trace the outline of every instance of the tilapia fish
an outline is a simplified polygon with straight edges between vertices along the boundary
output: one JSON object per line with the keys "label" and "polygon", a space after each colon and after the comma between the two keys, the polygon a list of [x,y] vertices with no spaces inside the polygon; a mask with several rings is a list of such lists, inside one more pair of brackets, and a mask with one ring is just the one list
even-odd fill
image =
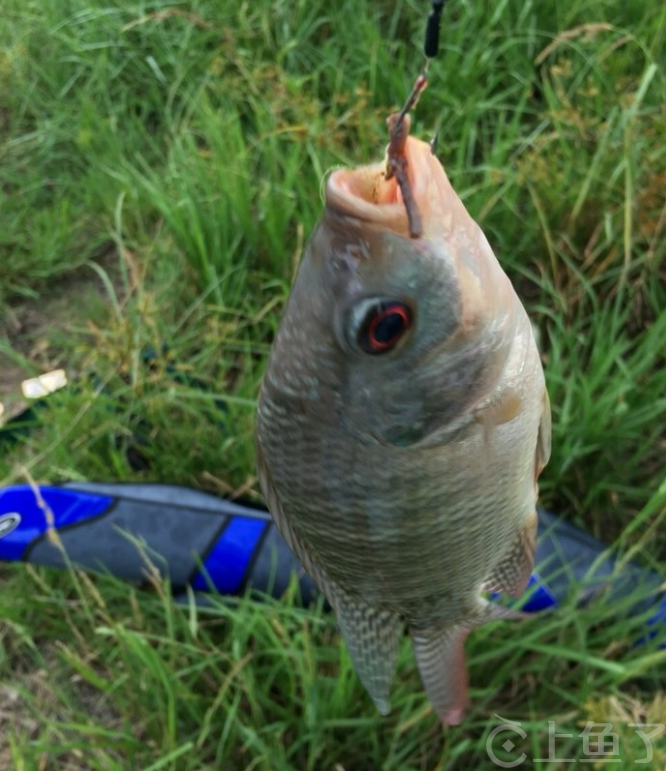
{"label": "tilapia fish", "polygon": [[403,156],[412,202],[420,217],[418,237],[414,238],[399,181],[385,178],[386,163],[335,171],[327,181],[325,209],[306,249],[270,355],[257,413],[257,458],[262,488],[278,529],[332,605],[358,675],[380,711],[388,712],[390,687],[401,637],[408,630],[424,688],[444,724],[460,723],[468,700],[464,642],[470,628],[508,613],[483,595],[497,590],[519,596],[529,579],[535,550],[537,479],[550,453],[550,409],[541,365],[529,318],[479,226],[472,220],[428,144],[407,136]]}

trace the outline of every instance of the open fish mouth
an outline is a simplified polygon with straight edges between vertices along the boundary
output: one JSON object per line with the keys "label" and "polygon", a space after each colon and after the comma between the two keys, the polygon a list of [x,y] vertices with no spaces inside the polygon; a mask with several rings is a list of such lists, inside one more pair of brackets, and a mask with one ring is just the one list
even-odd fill
{"label": "open fish mouth", "polygon": [[[407,209],[403,192],[396,176],[387,177],[387,161],[351,169],[338,169],[331,174],[326,187],[326,203],[328,208],[339,214],[389,229],[399,234],[413,237],[422,235],[421,231],[415,234]],[[439,164],[428,143],[408,136],[404,145],[405,175],[412,200],[411,204],[423,219],[427,214],[429,189],[434,170]]]}

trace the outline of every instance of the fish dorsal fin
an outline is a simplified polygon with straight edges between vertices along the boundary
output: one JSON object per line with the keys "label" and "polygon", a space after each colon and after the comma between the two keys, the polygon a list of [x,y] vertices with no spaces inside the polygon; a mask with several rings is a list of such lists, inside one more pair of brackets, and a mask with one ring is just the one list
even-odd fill
{"label": "fish dorsal fin", "polygon": [[262,489],[267,506],[277,529],[283,537],[289,548],[299,560],[304,569],[312,578],[331,604],[331,598],[333,593],[332,584],[324,572],[311,557],[311,552],[293,527],[285,511],[265,461],[261,445],[258,441],[256,449],[256,460],[260,484]]}
{"label": "fish dorsal fin", "polygon": [[331,602],[336,612],[340,630],[348,649],[357,674],[380,712],[385,715],[390,711],[389,696],[398,652],[404,629],[403,623],[398,615],[387,611],[376,610],[363,603],[352,598],[336,587]]}
{"label": "fish dorsal fin", "polygon": [[291,549],[327,599],[335,611],[340,629],[356,671],[361,681],[382,714],[387,714],[389,710],[389,693],[404,625],[397,614],[376,610],[350,596],[340,588],[312,558],[311,552],[292,526],[285,512],[266,465],[259,443],[257,449],[257,465],[261,484],[267,504],[277,528]]}

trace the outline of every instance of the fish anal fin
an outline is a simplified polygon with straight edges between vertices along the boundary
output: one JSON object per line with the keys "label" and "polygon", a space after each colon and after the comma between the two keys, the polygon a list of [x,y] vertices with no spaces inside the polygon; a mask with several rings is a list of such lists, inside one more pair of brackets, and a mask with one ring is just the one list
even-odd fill
{"label": "fish anal fin", "polygon": [[397,657],[404,628],[403,622],[398,615],[388,611],[378,610],[352,598],[335,586],[331,602],[336,614],[340,630],[359,678],[380,712],[385,715],[390,711],[389,696]]}
{"label": "fish anal fin", "polygon": [[530,613],[512,608],[493,602],[488,602],[486,606],[486,610],[484,622],[500,621],[504,621],[508,620],[513,621],[522,621],[531,617]]}
{"label": "fish anal fin", "polygon": [[469,627],[458,625],[454,625],[439,629],[410,630],[414,652],[423,685],[432,705],[443,724],[448,726],[461,724],[468,701],[467,694],[467,684],[468,680],[464,646]]}
{"label": "fish anal fin", "polygon": [[517,534],[509,548],[484,582],[482,589],[489,592],[505,592],[517,598],[521,596],[527,585],[533,568],[536,547],[537,525],[537,515],[535,510],[533,515],[521,530]]}

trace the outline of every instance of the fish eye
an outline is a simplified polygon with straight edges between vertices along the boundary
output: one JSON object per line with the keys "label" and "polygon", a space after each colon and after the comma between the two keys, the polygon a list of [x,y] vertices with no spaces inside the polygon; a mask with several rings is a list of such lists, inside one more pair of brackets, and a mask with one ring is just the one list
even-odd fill
{"label": "fish eye", "polygon": [[388,352],[395,346],[408,330],[412,323],[412,311],[406,304],[400,301],[373,301],[366,309],[356,335],[357,344],[363,352],[372,355],[376,355]]}

